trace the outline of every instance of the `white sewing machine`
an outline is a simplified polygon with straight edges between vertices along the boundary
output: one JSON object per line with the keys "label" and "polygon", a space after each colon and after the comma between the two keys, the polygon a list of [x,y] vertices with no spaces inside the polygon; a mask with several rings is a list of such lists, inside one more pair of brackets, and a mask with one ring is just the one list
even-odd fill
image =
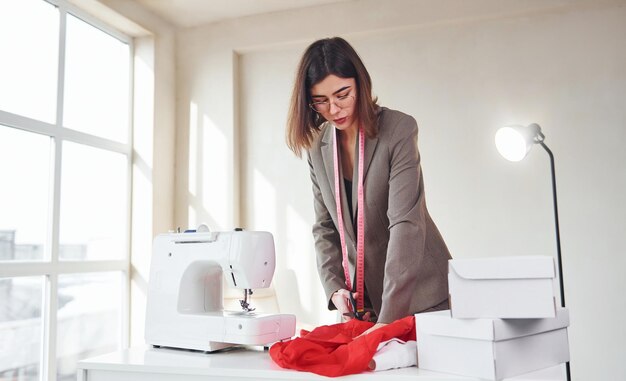
{"label": "white sewing machine", "polygon": [[[208,351],[213,351],[236,345],[266,345],[292,337],[295,333],[295,316],[286,314],[257,314],[249,305],[248,298],[254,288],[269,288],[275,267],[275,256],[273,236],[269,232],[247,231],[201,232],[163,234],[155,237],[148,290],[145,333],[146,343],[152,345]],[[232,286],[243,289],[242,311],[223,311],[222,277]]]}

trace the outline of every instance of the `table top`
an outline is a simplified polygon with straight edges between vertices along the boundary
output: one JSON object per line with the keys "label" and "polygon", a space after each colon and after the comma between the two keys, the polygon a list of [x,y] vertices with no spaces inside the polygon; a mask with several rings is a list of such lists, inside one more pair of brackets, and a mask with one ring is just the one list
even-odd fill
{"label": "table top", "polygon": [[[142,346],[122,350],[84,360],[79,362],[79,368],[89,370],[100,370],[124,372],[139,372],[168,374],[201,375],[220,376],[225,378],[232,377],[248,377],[252,379],[297,380],[328,380],[328,378],[307,372],[302,372],[281,368],[272,361],[268,353],[260,348],[248,347],[234,348],[226,351],[211,353],[165,348],[153,348],[149,346]],[[412,367],[385,371],[373,372],[369,371],[356,375],[341,377],[342,380],[368,379],[385,380],[459,381],[475,381],[475,378],[471,378],[429,371]],[[509,379],[517,381],[560,380],[563,373],[559,366]]]}

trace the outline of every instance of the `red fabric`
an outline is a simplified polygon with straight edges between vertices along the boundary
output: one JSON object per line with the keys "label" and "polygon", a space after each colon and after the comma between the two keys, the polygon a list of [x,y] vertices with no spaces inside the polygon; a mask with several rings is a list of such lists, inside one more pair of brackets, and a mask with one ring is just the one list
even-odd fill
{"label": "red fabric", "polygon": [[379,344],[392,338],[398,338],[405,341],[416,340],[415,321],[413,315],[395,321],[368,334],[355,339],[359,335],[374,325],[373,323],[361,321],[354,319],[344,323],[319,327],[310,332],[301,329],[300,337],[282,342],[275,343],[270,349],[269,353],[274,362],[284,368],[313,372],[320,375],[333,377],[359,373],[367,370],[370,361],[376,352]]}

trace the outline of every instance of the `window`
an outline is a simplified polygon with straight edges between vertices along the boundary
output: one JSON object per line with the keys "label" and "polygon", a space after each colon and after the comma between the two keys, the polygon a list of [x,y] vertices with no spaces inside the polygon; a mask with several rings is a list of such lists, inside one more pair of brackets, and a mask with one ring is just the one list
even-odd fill
{"label": "window", "polygon": [[0,380],[76,380],[76,361],[124,347],[128,340],[128,287],[130,219],[131,121],[132,39],[85,15],[65,0],[20,0],[0,2],[0,175]]}

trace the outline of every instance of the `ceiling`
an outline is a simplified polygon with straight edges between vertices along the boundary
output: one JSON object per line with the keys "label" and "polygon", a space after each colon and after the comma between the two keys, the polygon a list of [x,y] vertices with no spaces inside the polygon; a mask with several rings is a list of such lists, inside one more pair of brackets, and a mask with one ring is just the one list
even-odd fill
{"label": "ceiling", "polygon": [[315,6],[346,1],[350,0],[135,0],[145,7],[177,27],[185,28],[218,22],[224,20],[247,16]]}

